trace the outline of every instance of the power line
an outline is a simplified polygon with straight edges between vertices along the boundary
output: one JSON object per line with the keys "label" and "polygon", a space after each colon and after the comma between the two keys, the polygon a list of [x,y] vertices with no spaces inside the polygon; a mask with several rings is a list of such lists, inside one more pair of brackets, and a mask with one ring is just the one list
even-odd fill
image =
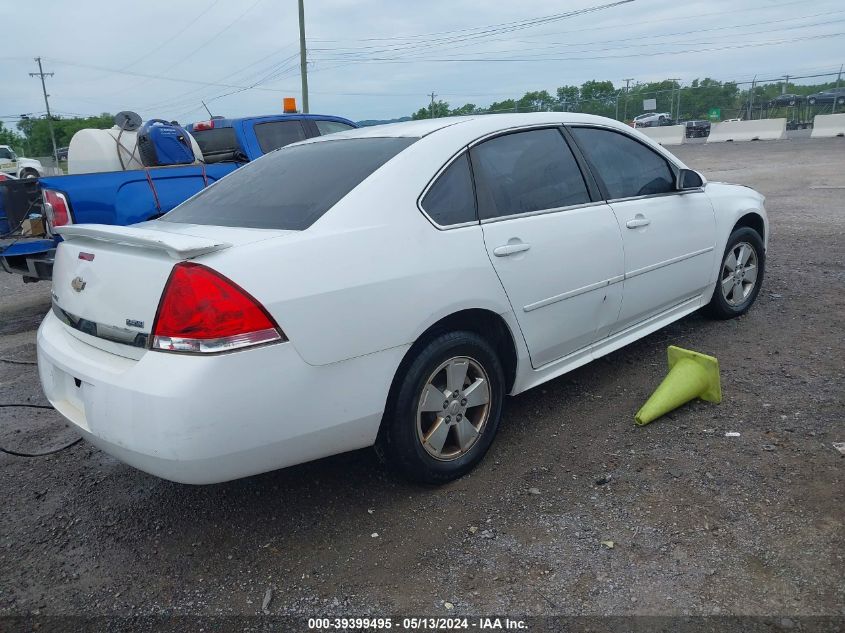
{"label": "power line", "polygon": [[362,62],[369,62],[395,64],[420,63],[449,63],[462,62],[466,63],[497,62],[578,61],[630,58],[705,52],[773,45],[818,39],[825,39],[845,36],[845,33],[828,33],[819,35],[788,39],[773,40],[702,49],[672,50],[615,55],[580,57],[540,57],[504,58],[435,58],[429,57],[413,59],[384,57],[360,58],[349,63]]}

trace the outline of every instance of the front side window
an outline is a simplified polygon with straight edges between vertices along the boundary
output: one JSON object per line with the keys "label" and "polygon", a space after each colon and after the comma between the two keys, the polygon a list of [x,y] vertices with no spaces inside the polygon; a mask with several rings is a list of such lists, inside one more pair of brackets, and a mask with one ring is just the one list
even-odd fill
{"label": "front side window", "polygon": [[417,138],[361,138],[318,141],[286,148],[266,155],[236,170],[166,214],[160,220],[170,222],[235,227],[289,230],[305,230],[372,173],[414,142]]}
{"label": "front side window", "polygon": [[423,198],[421,205],[434,222],[441,226],[448,226],[477,220],[475,200],[468,156],[464,153],[442,172]]}
{"label": "front side window", "polygon": [[648,147],[623,133],[603,129],[574,127],[571,131],[597,176],[603,180],[608,192],[609,199],[616,199],[665,193],[675,190],[674,175],[666,159]]}
{"label": "front side window", "polygon": [[471,150],[472,164],[476,180],[479,216],[483,219],[487,219],[587,203],[590,199],[583,176],[573,155],[558,129],[540,129],[509,134],[486,141]]}
{"label": "front side window", "polygon": [[317,120],[315,123],[320,134],[321,135],[326,135],[338,132],[347,131],[345,130],[355,129],[354,127],[347,124],[335,121],[325,120]]}
{"label": "front side window", "polygon": [[14,160],[14,154],[7,148],[0,148],[0,158]]}
{"label": "front side window", "polygon": [[254,128],[257,139],[262,152],[266,154],[282,147],[306,139],[305,133],[302,124],[298,121],[275,121],[256,124]]}

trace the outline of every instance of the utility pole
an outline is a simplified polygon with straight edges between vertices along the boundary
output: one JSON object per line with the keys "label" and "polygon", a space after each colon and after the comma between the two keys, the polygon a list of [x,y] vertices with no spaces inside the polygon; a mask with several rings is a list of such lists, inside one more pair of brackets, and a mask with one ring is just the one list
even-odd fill
{"label": "utility pole", "polygon": [[[841,78],[843,70],[843,66],[845,66],[841,64],[837,79],[837,93],[840,86]],[[832,106],[832,113],[836,112],[837,99],[839,98],[839,94],[835,94]]]}
{"label": "utility pole", "polygon": [[754,95],[754,91],[756,84],[756,73],[752,81],[751,88],[749,95],[748,108],[749,119],[753,121],[753,109]]}
{"label": "utility pole", "polygon": [[680,111],[681,99],[681,87],[679,84],[678,89],[678,95],[677,102],[676,115],[677,113],[676,119],[680,119],[681,109]]}
{"label": "utility pole", "polygon": [[300,58],[302,93],[302,101],[303,113],[309,113],[309,101],[308,90],[307,69],[306,46],[305,24],[304,11],[304,0],[298,0],[299,21],[300,41]]}
{"label": "utility pole", "polygon": [[625,83],[625,114],[622,115],[622,120],[627,122],[628,118],[628,86],[630,86],[632,81],[634,81],[634,77],[629,77],[626,79],[622,79]]}
{"label": "utility pole", "polygon": [[785,82],[782,88],[782,93],[780,94],[786,94],[786,93],[788,89],[789,75],[785,75]]}
{"label": "utility pole", "polygon": [[434,112],[435,98],[437,95],[433,92],[429,95],[431,99],[430,106],[430,118],[434,119]]}
{"label": "utility pole", "polygon": [[681,79],[677,78],[670,78],[669,80],[673,82],[672,87],[670,93],[670,117],[673,118],[674,102],[674,98],[675,84]]}
{"label": "utility pole", "polygon": [[49,96],[46,90],[45,76],[53,77],[54,73],[43,73],[41,58],[38,57],[34,60],[38,63],[39,73],[28,73],[32,77],[40,76],[47,115],[48,125],[50,132],[53,150],[54,167],[58,168],[58,163],[57,148],[54,131],[52,117],[48,98]]}

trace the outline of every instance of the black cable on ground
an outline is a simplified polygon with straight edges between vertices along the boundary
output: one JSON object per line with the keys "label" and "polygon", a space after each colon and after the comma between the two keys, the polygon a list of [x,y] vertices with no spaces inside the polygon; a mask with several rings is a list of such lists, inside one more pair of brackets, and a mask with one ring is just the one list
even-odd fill
{"label": "black cable on ground", "polygon": [[0,358],[0,362],[6,362],[4,363],[23,365],[37,365],[37,362],[31,361],[22,361],[4,358]]}
{"label": "black cable on ground", "polygon": [[[15,456],[29,458],[47,456],[67,449],[82,441],[83,438],[80,437],[70,443],[53,450],[39,453],[25,453],[8,449],[0,446],[0,452]],[[54,407],[47,405],[26,404],[14,403],[9,403],[5,404],[0,404],[0,408],[32,408],[39,409],[54,410]]]}

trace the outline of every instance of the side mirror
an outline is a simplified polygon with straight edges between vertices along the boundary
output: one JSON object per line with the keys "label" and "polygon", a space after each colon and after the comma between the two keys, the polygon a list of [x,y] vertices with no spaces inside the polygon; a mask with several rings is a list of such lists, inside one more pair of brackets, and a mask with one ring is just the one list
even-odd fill
{"label": "side mirror", "polygon": [[687,190],[698,189],[704,185],[704,179],[698,172],[688,169],[681,169],[679,172],[677,182],[677,190],[682,191]]}

